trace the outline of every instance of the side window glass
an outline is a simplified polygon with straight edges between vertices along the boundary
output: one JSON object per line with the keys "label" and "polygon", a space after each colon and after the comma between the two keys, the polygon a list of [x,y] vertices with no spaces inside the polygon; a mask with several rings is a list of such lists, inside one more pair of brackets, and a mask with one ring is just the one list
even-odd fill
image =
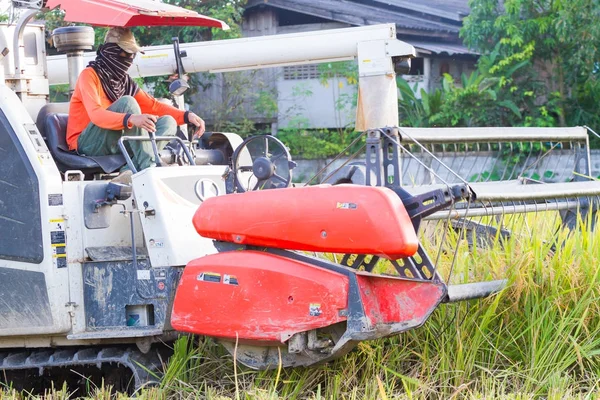
{"label": "side window glass", "polygon": [[34,263],[41,263],[43,259],[43,252],[39,187],[36,175],[14,131],[4,113],[0,109],[0,259],[10,260]]}

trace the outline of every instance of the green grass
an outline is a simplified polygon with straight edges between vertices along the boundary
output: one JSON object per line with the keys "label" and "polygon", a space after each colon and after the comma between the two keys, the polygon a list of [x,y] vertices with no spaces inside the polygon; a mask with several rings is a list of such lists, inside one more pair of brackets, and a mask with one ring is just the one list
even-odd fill
{"label": "green grass", "polygon": [[[472,249],[458,233],[449,233],[440,258],[442,275],[448,272],[455,247],[457,260],[452,280],[458,282],[509,277],[509,286],[504,291],[486,299],[441,306],[424,326],[401,335],[383,340],[362,343],[351,353],[338,361],[317,367],[266,371],[251,371],[235,363],[232,357],[210,339],[180,338],[160,387],[146,389],[137,394],[140,399],[435,399],[566,399],[600,399],[600,233],[557,231],[559,221],[548,213],[525,218],[515,217],[510,226],[515,234],[507,241],[496,239],[489,248]],[[440,228],[423,240],[430,244],[440,238]],[[94,398],[110,398],[107,388],[100,388]],[[58,391],[48,398],[64,399],[69,394]],[[2,397],[21,398],[22,394],[6,391]]]}

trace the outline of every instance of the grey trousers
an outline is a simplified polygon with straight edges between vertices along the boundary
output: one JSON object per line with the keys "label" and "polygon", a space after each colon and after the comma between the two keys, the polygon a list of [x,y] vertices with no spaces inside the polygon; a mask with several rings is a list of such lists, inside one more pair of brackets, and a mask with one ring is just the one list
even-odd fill
{"label": "grey trousers", "polygon": [[[136,127],[130,129],[118,130],[112,130],[101,128],[90,122],[90,123],[78,138],[78,152],[85,155],[94,156],[121,154],[118,143],[121,136],[149,136],[146,130]],[[155,158],[150,141],[133,141],[125,143],[136,170],[140,171],[150,166],[155,164]],[[108,110],[121,113],[141,114],[140,106],[132,96],[123,96],[111,105]],[[177,131],[177,124],[174,118],[170,116],[161,116],[156,123],[156,136],[175,136]],[[157,141],[158,150],[161,150],[169,142],[165,141]]]}

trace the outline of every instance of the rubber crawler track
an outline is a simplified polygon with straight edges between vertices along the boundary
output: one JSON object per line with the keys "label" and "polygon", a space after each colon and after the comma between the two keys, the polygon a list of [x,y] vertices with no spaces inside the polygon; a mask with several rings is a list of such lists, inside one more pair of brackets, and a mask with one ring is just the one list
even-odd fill
{"label": "rubber crawler track", "polygon": [[161,359],[157,351],[153,350],[146,354],[141,353],[137,348],[127,347],[89,347],[85,348],[35,349],[9,351],[0,349],[0,370],[17,370],[38,369],[41,376],[46,368],[88,366],[95,366],[100,369],[103,363],[117,363],[131,370],[133,374],[135,389],[139,388],[143,385],[155,382],[157,377],[150,371],[157,372],[161,366]]}

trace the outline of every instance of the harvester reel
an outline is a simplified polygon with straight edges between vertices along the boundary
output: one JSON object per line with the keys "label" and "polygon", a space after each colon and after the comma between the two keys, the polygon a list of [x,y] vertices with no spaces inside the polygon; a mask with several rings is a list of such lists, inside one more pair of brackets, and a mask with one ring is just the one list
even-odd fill
{"label": "harvester reel", "polygon": [[236,191],[240,192],[289,187],[292,179],[292,170],[296,164],[292,161],[288,150],[282,142],[273,136],[267,135],[261,135],[248,138],[235,150],[232,161],[232,165],[235,182]]}

